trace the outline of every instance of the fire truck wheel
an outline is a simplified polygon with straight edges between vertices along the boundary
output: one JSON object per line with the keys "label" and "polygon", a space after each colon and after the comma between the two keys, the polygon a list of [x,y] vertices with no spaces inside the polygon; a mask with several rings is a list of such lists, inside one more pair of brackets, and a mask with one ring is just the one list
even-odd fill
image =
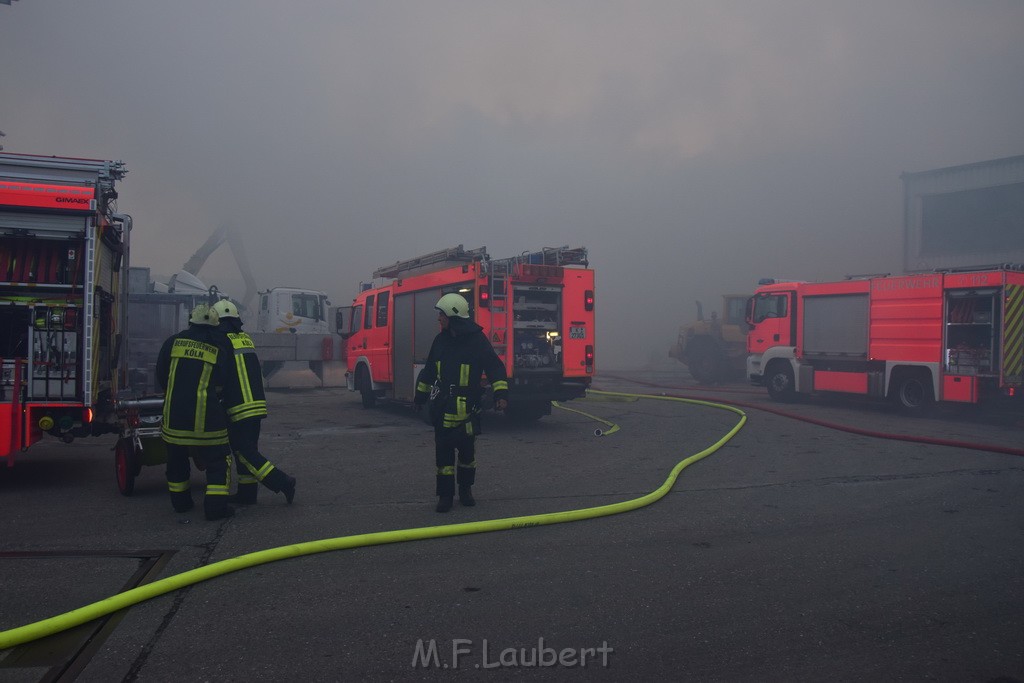
{"label": "fire truck wheel", "polygon": [[140,471],[140,464],[131,440],[126,438],[120,438],[115,447],[115,473],[118,489],[122,495],[129,496],[133,494],[136,474]]}
{"label": "fire truck wheel", "polygon": [[372,383],[370,379],[369,374],[365,366],[360,366],[357,372],[356,385],[360,392],[363,407],[367,409],[375,407],[376,397],[372,388]]}
{"label": "fire truck wheel", "polygon": [[911,372],[905,371],[893,377],[889,396],[896,408],[905,413],[913,415],[925,414],[934,403],[933,392],[929,374],[925,372]]}
{"label": "fire truck wheel", "polygon": [[783,362],[773,362],[769,366],[765,375],[765,383],[770,397],[775,401],[789,403],[795,400],[795,393],[794,378],[792,370],[789,365]]}

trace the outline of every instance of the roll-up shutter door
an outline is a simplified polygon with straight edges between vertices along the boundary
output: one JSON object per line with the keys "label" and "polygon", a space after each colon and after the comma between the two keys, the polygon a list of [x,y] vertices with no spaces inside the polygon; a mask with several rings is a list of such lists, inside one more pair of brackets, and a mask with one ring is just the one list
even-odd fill
{"label": "roll-up shutter door", "polygon": [[58,215],[0,211],[0,234],[10,235],[27,233],[39,237],[52,237],[65,238],[70,236],[83,234],[86,228],[88,217],[80,215]]}

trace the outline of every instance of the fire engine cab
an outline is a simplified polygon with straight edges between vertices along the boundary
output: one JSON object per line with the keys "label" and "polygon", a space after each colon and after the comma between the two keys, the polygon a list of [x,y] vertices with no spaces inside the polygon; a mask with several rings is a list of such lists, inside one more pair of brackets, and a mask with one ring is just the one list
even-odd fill
{"label": "fire engine cab", "polygon": [[[348,389],[360,392],[364,407],[372,407],[379,398],[411,403],[415,395],[416,380],[439,329],[434,305],[445,294],[454,292],[463,295],[470,304],[470,318],[480,325],[507,369],[510,391],[510,415],[524,419],[536,419],[551,412],[551,400],[564,401],[584,395],[595,372],[595,324],[594,271],[588,267],[586,248],[550,248],[505,259],[491,259],[485,248],[467,250],[461,245],[383,267],[372,273],[377,286],[364,286],[351,305],[338,308],[337,330],[346,341]],[[485,408],[491,399],[485,392]]]}

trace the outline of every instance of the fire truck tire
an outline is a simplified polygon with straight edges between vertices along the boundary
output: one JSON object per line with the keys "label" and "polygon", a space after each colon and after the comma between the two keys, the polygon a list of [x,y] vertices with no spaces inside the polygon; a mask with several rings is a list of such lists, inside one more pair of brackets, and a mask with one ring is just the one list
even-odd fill
{"label": "fire truck tire", "polygon": [[372,383],[368,371],[364,365],[360,365],[356,377],[356,386],[360,392],[362,404],[364,408],[369,409],[374,407],[376,403],[376,397],[372,388]]}
{"label": "fire truck tire", "polygon": [[911,415],[925,415],[934,404],[934,399],[930,375],[925,371],[904,370],[894,374],[890,391],[889,397],[895,407],[902,412]]}
{"label": "fire truck tire", "polygon": [[794,377],[791,366],[783,362],[776,361],[770,364],[765,374],[765,382],[770,398],[776,401],[786,403],[794,402],[796,397]]}
{"label": "fire truck tire", "polygon": [[118,489],[123,496],[131,496],[134,491],[135,478],[141,468],[138,456],[130,439],[120,438],[115,447],[115,473]]}

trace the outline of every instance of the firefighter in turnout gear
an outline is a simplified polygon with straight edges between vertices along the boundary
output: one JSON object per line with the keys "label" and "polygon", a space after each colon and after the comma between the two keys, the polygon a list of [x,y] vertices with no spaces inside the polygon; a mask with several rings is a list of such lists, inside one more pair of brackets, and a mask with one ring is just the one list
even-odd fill
{"label": "firefighter in turnout gear", "polygon": [[442,296],[435,306],[441,330],[434,339],[424,366],[418,377],[414,402],[418,411],[430,399],[432,420],[435,432],[435,442],[437,513],[451,510],[457,481],[460,503],[465,506],[476,505],[472,493],[476,473],[475,438],[480,432],[480,400],[483,393],[480,377],[486,376],[493,390],[495,408],[503,412],[507,407],[508,382],[504,365],[483,333],[482,328],[470,319],[468,303],[461,295],[453,293]]}
{"label": "firefighter in turnout gear", "polygon": [[177,512],[185,512],[194,506],[190,485],[190,455],[205,469],[206,485],[204,512],[209,521],[231,516],[235,512],[228,503],[231,449],[229,445],[227,415],[219,397],[231,371],[229,355],[221,347],[222,336],[216,329],[219,315],[206,304],[200,304],[192,311],[188,328],[167,339],[160,350],[156,367],[156,380],[165,393],[161,433],[167,452],[166,474],[172,505]]}
{"label": "firefighter in turnout gear", "polygon": [[270,462],[260,453],[258,445],[262,421],[267,415],[266,399],[260,362],[250,335],[242,331],[242,324],[236,307],[230,300],[222,299],[212,306],[219,316],[219,329],[225,336],[224,348],[233,360],[232,369],[223,393],[223,401],[227,412],[229,436],[238,474],[237,493],[230,499],[237,504],[256,504],[260,482],[275,492],[283,492],[288,503],[292,502],[295,492],[296,479],[288,475]]}

